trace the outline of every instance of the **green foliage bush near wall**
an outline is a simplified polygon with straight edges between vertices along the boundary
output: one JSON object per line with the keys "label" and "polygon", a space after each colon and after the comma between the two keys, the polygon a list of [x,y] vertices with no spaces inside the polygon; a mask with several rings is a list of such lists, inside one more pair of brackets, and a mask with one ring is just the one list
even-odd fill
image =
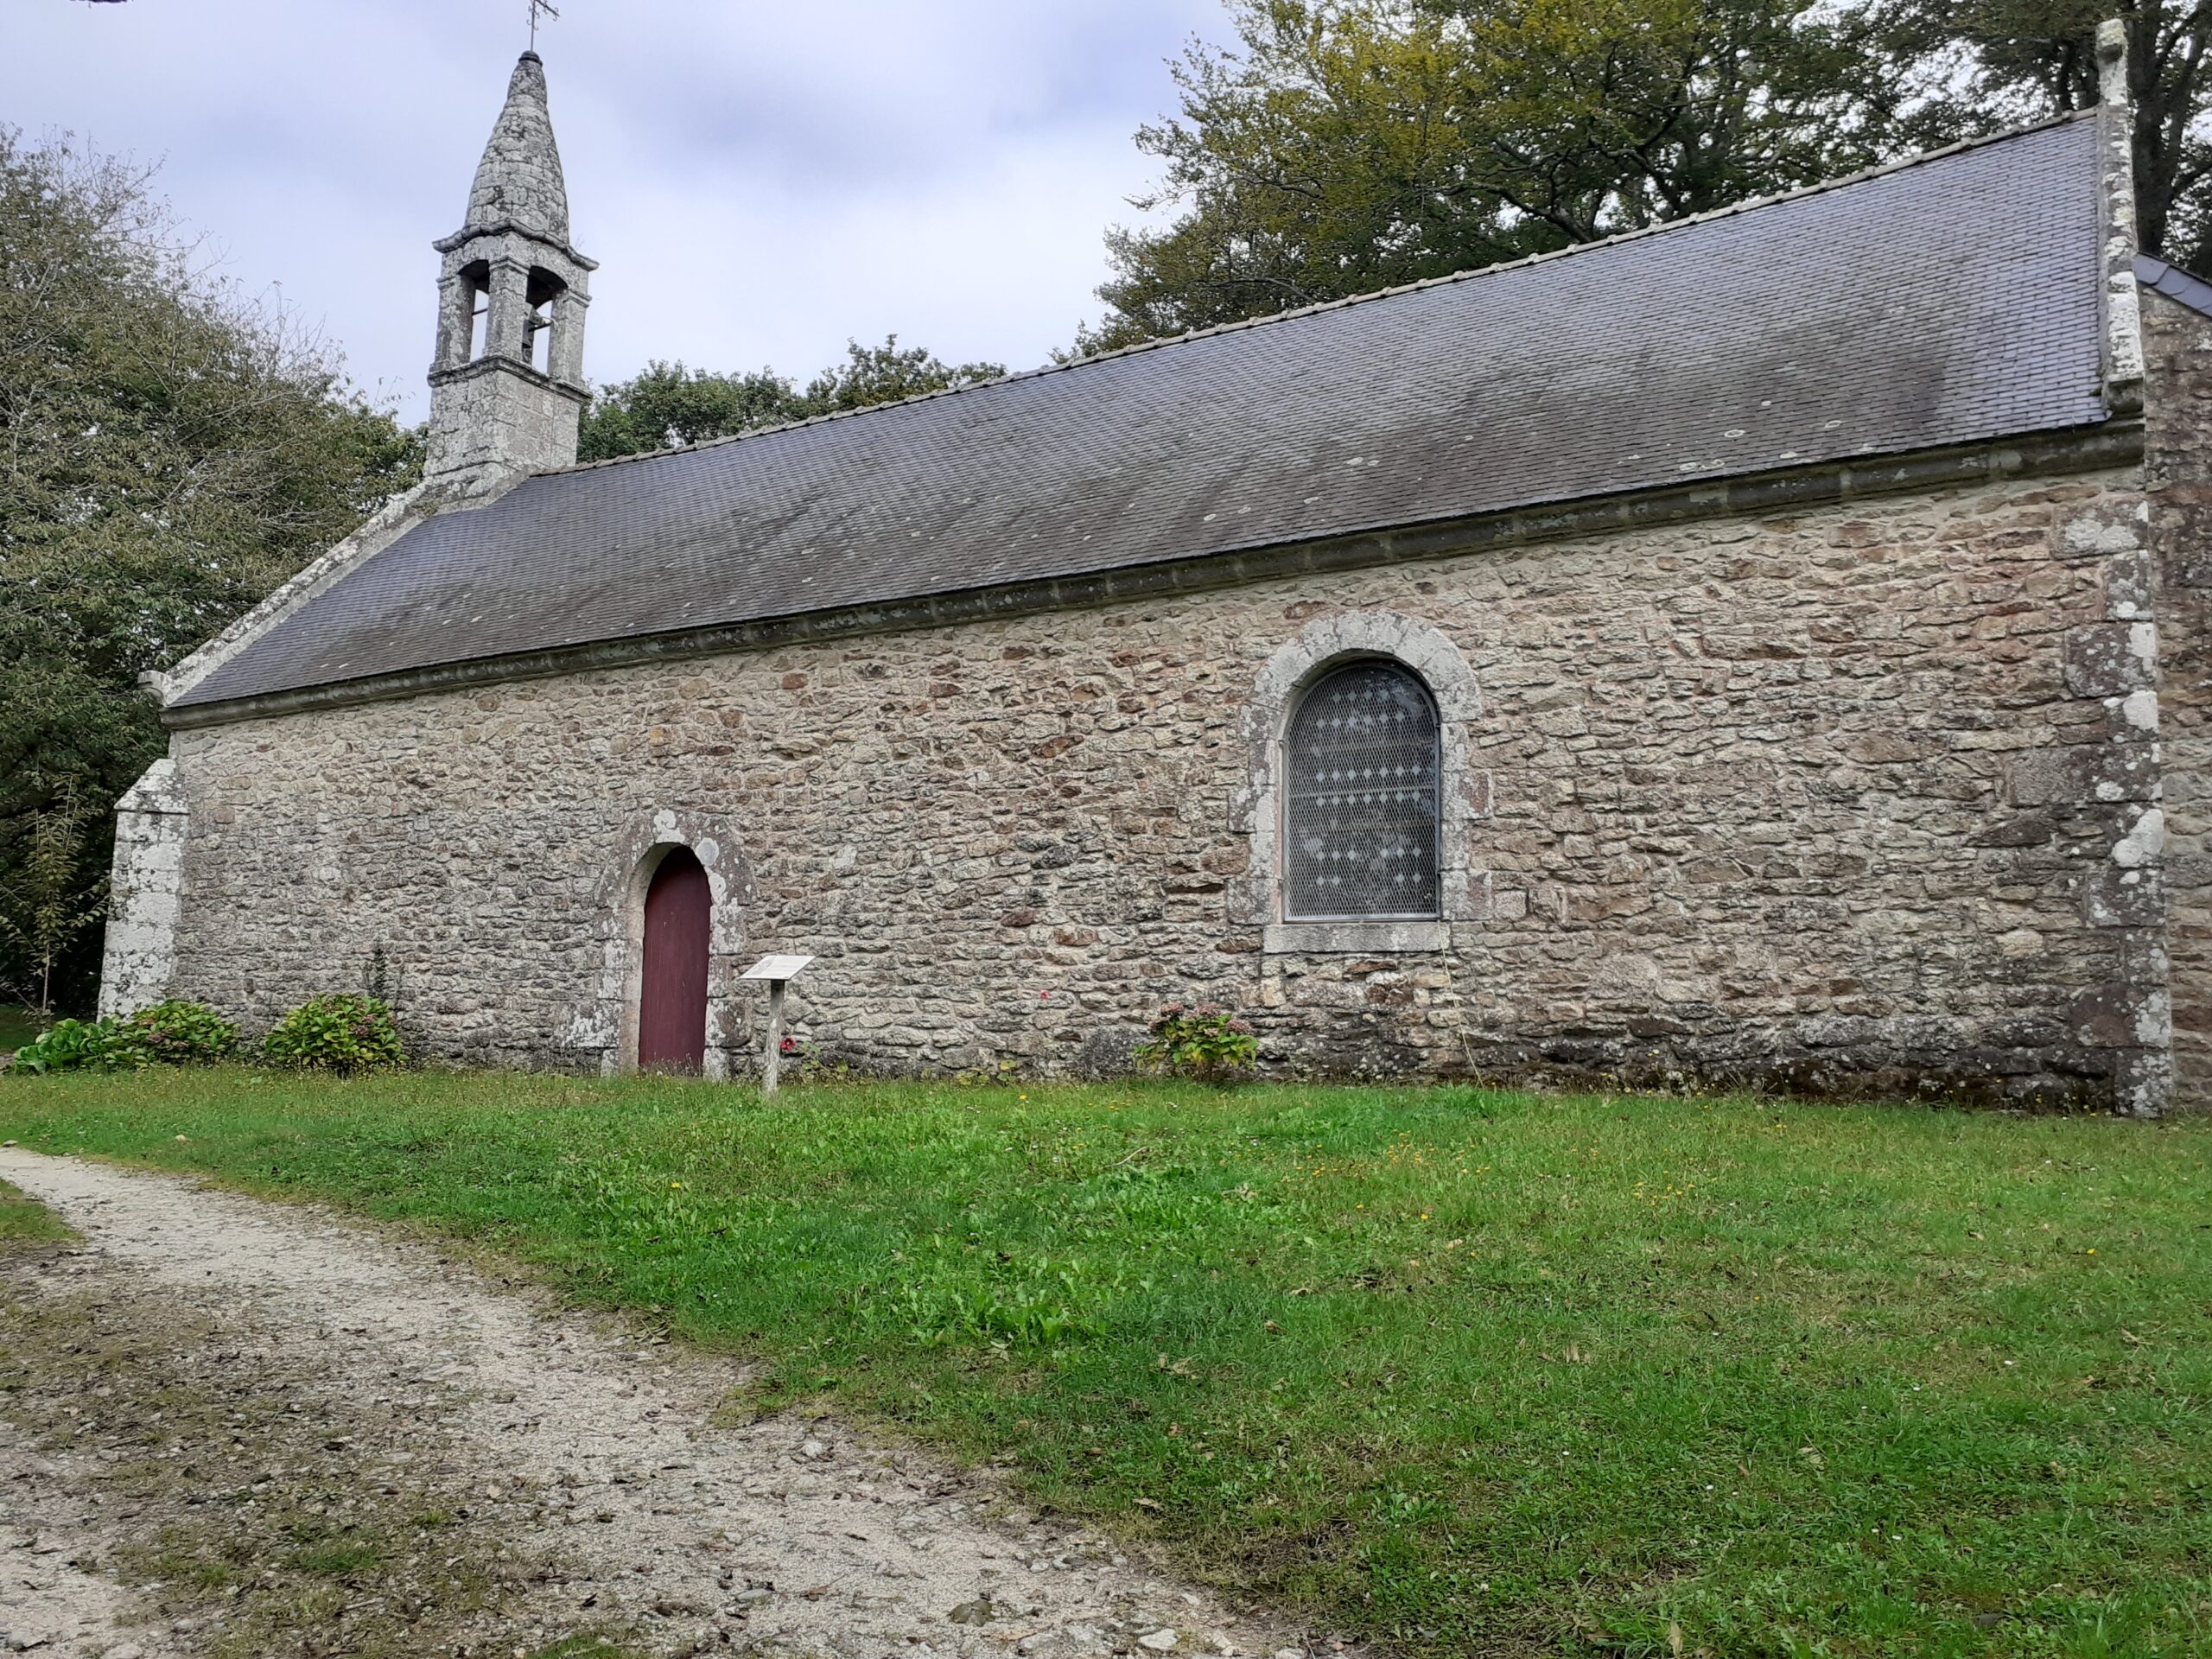
{"label": "green foliage bush near wall", "polygon": [[[240,1048],[240,1029],[212,1008],[191,1001],[170,999],[121,1019],[60,1020],[14,1055],[10,1070],[31,1076],[79,1070],[136,1070],[156,1065],[205,1065],[234,1057]],[[393,1069],[404,1064],[404,1051],[391,1010],[374,996],[345,994],[313,997],[289,1014],[264,1039],[259,1057],[276,1066],[345,1074]]]}
{"label": "green foliage bush near wall", "polygon": [[1209,1004],[1193,1007],[1169,1002],[1150,1025],[1151,1039],[1135,1047],[1133,1057],[1141,1065],[1160,1072],[1216,1083],[1232,1081],[1253,1070],[1256,1058],[1256,1041],[1250,1024]]}
{"label": "green foliage bush near wall", "polygon": [[380,1000],[368,995],[342,994],[313,997],[285,1017],[264,1039],[263,1054],[270,1064],[298,1069],[349,1073],[392,1069],[404,1064],[404,1052],[391,1008]]}
{"label": "green foliage bush near wall", "polygon": [[86,1021],[61,1019],[15,1053],[10,1069],[35,1075],[75,1070],[134,1070],[157,1064],[181,1065],[211,1064],[232,1056],[238,1045],[239,1029],[206,1005],[174,999],[139,1010],[125,1018]]}
{"label": "green foliage bush near wall", "polygon": [[239,1028],[204,1004],[172,999],[140,1010],[118,1021],[109,1022],[108,1058],[111,1065],[140,1066],[150,1064],[211,1064],[230,1057],[239,1043]]}
{"label": "green foliage bush near wall", "polygon": [[14,1053],[9,1070],[14,1072],[41,1075],[106,1065],[110,1021],[89,1022],[62,1019]]}

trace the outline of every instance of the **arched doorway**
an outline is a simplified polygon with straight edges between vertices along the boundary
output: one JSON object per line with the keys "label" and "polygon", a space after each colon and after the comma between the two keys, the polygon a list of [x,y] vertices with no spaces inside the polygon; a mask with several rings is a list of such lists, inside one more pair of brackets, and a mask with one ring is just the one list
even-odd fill
{"label": "arched doorway", "polygon": [[712,895],[706,871],[689,848],[671,848],[657,867],[645,897],[641,987],[639,1001],[638,1062],[641,1069],[699,1073],[704,1067],[710,922]]}

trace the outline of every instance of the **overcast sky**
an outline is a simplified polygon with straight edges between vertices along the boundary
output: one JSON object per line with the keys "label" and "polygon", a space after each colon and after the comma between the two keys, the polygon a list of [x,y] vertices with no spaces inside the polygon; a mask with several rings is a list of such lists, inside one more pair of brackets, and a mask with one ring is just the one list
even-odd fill
{"label": "overcast sky", "polygon": [[[1193,35],[1226,35],[1222,0],[558,0],[562,16],[540,34],[579,250],[596,259],[586,365],[594,380],[621,379],[655,356],[730,370],[768,365],[801,378],[840,356],[848,335],[872,342],[893,331],[946,357],[1034,366],[1099,308],[1090,292],[1105,275],[1100,233],[1153,175],[1130,135],[1173,105],[1166,64]],[[35,137],[61,130],[162,166],[160,188],[250,289],[278,283],[288,303],[341,345],[354,378],[419,417],[434,325],[435,238],[460,227],[471,175],[526,35],[526,0],[0,0],[0,118]]]}

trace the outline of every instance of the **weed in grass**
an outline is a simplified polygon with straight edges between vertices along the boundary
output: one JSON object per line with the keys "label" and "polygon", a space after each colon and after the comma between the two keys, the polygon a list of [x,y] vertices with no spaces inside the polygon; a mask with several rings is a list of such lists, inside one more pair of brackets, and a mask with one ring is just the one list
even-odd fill
{"label": "weed in grass", "polygon": [[817,1085],[774,1103],[703,1084],[423,1074],[327,1083],[237,1071],[0,1087],[0,1135],[135,1158],[436,1227],[538,1263],[584,1300],[625,1306],[757,1362],[750,1406],[819,1397],[1014,1468],[1033,1498],[1170,1541],[1197,1569],[1302,1604],[1331,1627],[1426,1649],[1747,1654],[2165,1656],[2212,1647],[2212,1128],[1713,1099],[1552,1098],[1465,1089]]}
{"label": "weed in grass", "polygon": [[291,1552],[289,1562],[300,1572],[324,1577],[343,1578],[361,1575],[382,1565],[385,1559],[384,1548],[373,1542],[327,1541]]}
{"label": "weed in grass", "polygon": [[639,1650],[595,1636],[579,1636],[569,1637],[537,1649],[530,1655],[529,1659],[638,1659]]}

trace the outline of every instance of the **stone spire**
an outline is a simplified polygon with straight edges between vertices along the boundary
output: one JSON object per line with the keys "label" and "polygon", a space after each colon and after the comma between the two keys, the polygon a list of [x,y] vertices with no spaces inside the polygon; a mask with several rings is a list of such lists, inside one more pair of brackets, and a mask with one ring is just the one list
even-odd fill
{"label": "stone spire", "polygon": [[550,116],[543,63],[534,51],[523,54],[474,177],[464,227],[434,245],[443,257],[437,353],[429,377],[433,394],[426,475],[467,489],[488,487],[526,473],[567,466],[575,460],[578,416],[588,396],[581,369],[590,261],[572,247],[564,179]]}
{"label": "stone spire", "polygon": [[564,248],[569,245],[569,227],[564,178],[550,121],[543,62],[533,50],[521,56],[511,78],[507,98],[480,161],[471,191],[467,223],[471,229],[508,226]]}

